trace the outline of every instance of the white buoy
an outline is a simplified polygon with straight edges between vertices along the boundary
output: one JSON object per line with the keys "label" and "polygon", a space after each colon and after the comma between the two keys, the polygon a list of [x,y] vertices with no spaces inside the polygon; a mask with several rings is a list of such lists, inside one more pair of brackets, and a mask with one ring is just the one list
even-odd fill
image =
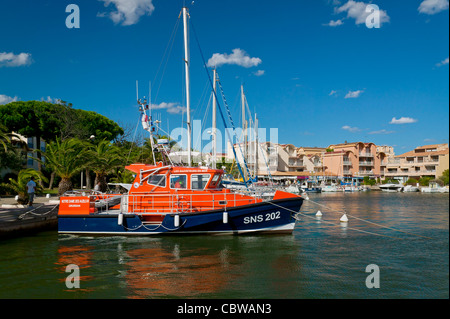
{"label": "white buoy", "polygon": [[16,202],[18,200],[19,196],[17,194],[15,197]]}
{"label": "white buoy", "polygon": [[229,213],[225,212],[223,214],[223,222],[224,224],[228,223],[228,214]]}
{"label": "white buoy", "polygon": [[348,218],[346,214],[344,212],[344,215],[340,218],[340,222],[348,222]]}
{"label": "white buoy", "polygon": [[124,214],[120,213],[118,215],[118,224],[120,227],[123,223],[123,215]]}
{"label": "white buoy", "polygon": [[50,194],[48,194],[47,193],[46,198],[50,198]]}
{"label": "white buoy", "polygon": [[175,215],[174,218],[174,227],[179,227],[180,221],[180,217],[179,215]]}
{"label": "white buoy", "polygon": [[319,209],[316,214],[317,217],[321,217],[322,215],[321,211]]}

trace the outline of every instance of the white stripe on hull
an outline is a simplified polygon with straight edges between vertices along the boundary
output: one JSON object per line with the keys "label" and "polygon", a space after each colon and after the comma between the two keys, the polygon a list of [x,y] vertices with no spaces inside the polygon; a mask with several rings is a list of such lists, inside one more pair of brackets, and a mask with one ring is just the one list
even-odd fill
{"label": "white stripe on hull", "polygon": [[60,231],[57,233],[64,234],[86,234],[109,235],[124,235],[131,236],[129,235],[138,236],[148,236],[164,234],[171,234],[175,235],[180,234],[198,234],[221,235],[239,234],[252,233],[262,232],[273,233],[288,233],[292,232],[295,226],[295,222],[284,225],[273,227],[246,230],[238,231],[188,231],[164,232],[118,232],[95,232],[73,231]]}

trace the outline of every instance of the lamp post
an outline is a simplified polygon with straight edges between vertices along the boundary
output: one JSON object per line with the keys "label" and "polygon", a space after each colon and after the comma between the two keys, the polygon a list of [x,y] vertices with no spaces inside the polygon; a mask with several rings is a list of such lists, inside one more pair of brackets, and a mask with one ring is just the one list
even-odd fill
{"label": "lamp post", "polygon": [[[83,179],[84,175],[83,177],[83,170],[81,170],[81,191],[83,188],[83,181],[84,183]],[[87,167],[86,169],[86,188],[87,188],[88,177],[89,171]],[[88,140],[89,141],[94,141],[95,139],[95,135],[91,135]]]}

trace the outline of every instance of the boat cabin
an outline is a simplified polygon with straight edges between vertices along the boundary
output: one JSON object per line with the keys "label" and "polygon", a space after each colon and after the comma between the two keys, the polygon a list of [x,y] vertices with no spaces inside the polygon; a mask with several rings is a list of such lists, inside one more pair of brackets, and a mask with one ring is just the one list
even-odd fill
{"label": "boat cabin", "polygon": [[138,194],[144,192],[176,192],[186,190],[197,191],[210,190],[212,191],[221,189],[221,182],[224,170],[198,167],[182,167],[164,166],[161,162],[157,165],[139,164],[133,164],[126,167],[129,171],[135,172],[136,176],[128,195]]}

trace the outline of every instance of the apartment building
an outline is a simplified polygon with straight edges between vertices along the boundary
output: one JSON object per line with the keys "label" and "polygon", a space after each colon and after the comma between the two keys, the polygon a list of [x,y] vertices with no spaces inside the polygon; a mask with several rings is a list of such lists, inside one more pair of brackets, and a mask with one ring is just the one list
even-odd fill
{"label": "apartment building", "polygon": [[384,174],[386,178],[390,178],[397,179],[404,182],[410,178],[418,179],[427,176],[437,178],[442,175],[443,171],[449,168],[449,152],[448,143],[444,143],[442,144],[438,144],[419,146],[413,150],[386,160],[383,163],[385,171]]}
{"label": "apartment building", "polygon": [[[358,177],[363,178],[366,176],[373,178],[383,178],[385,173],[385,169],[388,159],[394,159],[393,147],[385,146],[379,147],[373,143],[355,142],[351,143],[333,144],[325,148],[317,147],[297,147],[291,144],[280,144],[267,142],[260,144],[257,157],[251,156],[247,161],[248,165],[252,172],[256,158],[258,169],[258,176],[262,177],[270,175],[289,178],[315,176],[342,177],[347,178]],[[235,144],[234,147],[239,161],[242,162],[242,144]],[[232,155],[232,150],[227,153]]]}
{"label": "apartment building", "polygon": [[[34,159],[38,157],[38,152],[36,151],[37,145],[37,141],[36,137],[26,137],[17,133],[13,132],[12,131],[13,135],[11,139],[13,145],[19,149],[23,149],[23,152],[26,152],[27,158],[21,163],[24,168],[32,168],[38,170],[39,166],[37,160]],[[11,173],[11,169],[3,167],[0,167],[0,178],[4,178],[5,174]],[[40,147],[41,151],[45,152],[46,143],[42,138],[40,141]],[[43,155],[42,159],[45,163],[45,158]]]}
{"label": "apartment building", "polygon": [[373,178],[382,177],[381,164],[388,156],[384,151],[377,151],[377,147],[374,143],[352,142],[354,143],[333,144],[328,147],[323,155],[323,165],[325,169],[339,176],[348,177],[363,177],[367,176]]}
{"label": "apartment building", "polygon": [[[255,162],[257,162],[258,177],[266,177],[271,176],[275,179],[295,179],[299,177],[320,176],[337,176],[324,168],[322,159],[325,152],[326,148],[310,147],[297,147],[291,144],[282,144],[265,142],[259,144],[257,155],[255,158],[255,147],[249,143],[247,162],[250,171],[255,173]],[[243,146],[242,143],[234,145],[238,161],[242,163]],[[232,155],[231,145],[228,146],[228,156]]]}

